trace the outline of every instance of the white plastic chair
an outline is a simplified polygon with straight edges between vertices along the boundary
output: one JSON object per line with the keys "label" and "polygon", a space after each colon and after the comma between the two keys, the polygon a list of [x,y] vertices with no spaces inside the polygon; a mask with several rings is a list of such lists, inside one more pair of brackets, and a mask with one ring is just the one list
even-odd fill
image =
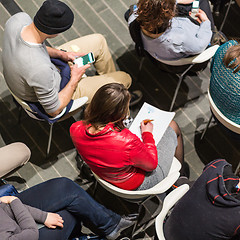
{"label": "white plastic chair", "polygon": [[188,184],[184,184],[175,189],[166,196],[164,200],[162,209],[160,213],[156,218],[155,223],[155,227],[158,239],[159,240],[165,240],[163,228],[164,221],[166,216],[171,208],[177,203],[177,201],[181,199],[185,193],[189,190],[189,186]]}
{"label": "white plastic chair", "polygon": [[176,74],[178,77],[179,78],[177,86],[175,90],[174,94],[170,107],[169,111],[172,111],[178,92],[180,88],[180,86],[184,77],[189,71],[191,68],[197,64],[200,64],[205,62],[209,60],[213,57],[219,46],[220,45],[215,45],[208,48],[201,53],[195,56],[188,57],[173,61],[166,61],[155,59],[158,61],[167,65],[172,66],[180,66],[189,65],[189,66],[185,71],[180,74]]}
{"label": "white plastic chair", "polygon": [[212,119],[213,115],[227,128],[232,131],[238,134],[240,134],[240,125],[235,123],[229,119],[224,115],[222,113],[215,104],[210,94],[209,89],[208,92],[208,97],[211,110],[213,114],[210,118],[201,136],[201,138],[202,140],[207,130]]}
{"label": "white plastic chair", "polygon": [[[240,134],[240,125],[238,124],[237,124],[226,117],[218,108],[215,104],[210,94],[210,92],[208,89],[208,96],[210,107],[211,110],[213,114],[211,116],[202,134],[200,139],[202,140],[210,124],[213,117],[213,115],[218,119],[221,124],[222,124],[227,128],[233,132]],[[235,171],[236,174],[240,166],[240,161]]]}
{"label": "white plastic chair", "polygon": [[[180,174],[181,165],[179,161],[174,157],[172,163],[168,176],[159,183],[153,187],[149,189],[145,190],[126,190],[119,188],[104,180],[100,178],[95,174],[93,172],[93,174],[96,179],[96,184],[98,183],[104,188],[108,191],[117,196],[129,201],[133,201],[139,205],[138,213],[140,214],[145,203],[152,198],[157,195],[165,193],[177,180],[179,178]],[[161,206],[161,204],[159,204],[159,206],[156,210],[155,212],[156,214],[144,224],[147,226],[160,210]],[[135,229],[137,225],[137,221],[133,229],[132,234],[136,235]],[[94,192],[95,192],[97,186],[96,185]]]}
{"label": "white plastic chair", "polygon": [[[57,121],[62,121],[66,119],[71,116],[71,113],[79,111],[82,106],[88,101],[88,97],[84,96],[84,97],[74,100],[72,106],[69,111],[67,115],[66,113],[66,116],[63,116],[65,112],[66,110],[66,108],[63,109],[62,112],[55,117],[49,119],[53,120],[62,116],[64,117],[61,120],[61,118]],[[23,108],[20,109],[18,120],[19,118],[19,123],[20,121],[21,113],[21,109],[25,109],[23,110],[32,118],[36,120],[42,121],[46,121],[45,120],[37,117],[36,115],[37,113],[32,110],[27,103],[19,98],[9,89],[10,92],[19,105]],[[50,126],[48,143],[46,156],[48,156],[50,149],[51,144],[52,136],[53,123],[48,122]]]}

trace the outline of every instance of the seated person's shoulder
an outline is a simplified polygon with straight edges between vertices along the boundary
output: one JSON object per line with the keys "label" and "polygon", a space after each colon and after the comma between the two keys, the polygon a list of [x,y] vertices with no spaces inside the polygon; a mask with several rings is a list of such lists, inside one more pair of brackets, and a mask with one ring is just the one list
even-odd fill
{"label": "seated person's shoulder", "polygon": [[225,47],[230,47],[238,44],[239,43],[235,40],[231,40],[227,41],[225,44],[221,45]]}
{"label": "seated person's shoulder", "polygon": [[30,24],[32,21],[31,17],[26,13],[24,12],[20,12],[13,15],[13,16],[9,18],[6,24],[6,27],[9,23],[10,24],[14,22],[14,23],[18,23],[27,22],[25,23]]}

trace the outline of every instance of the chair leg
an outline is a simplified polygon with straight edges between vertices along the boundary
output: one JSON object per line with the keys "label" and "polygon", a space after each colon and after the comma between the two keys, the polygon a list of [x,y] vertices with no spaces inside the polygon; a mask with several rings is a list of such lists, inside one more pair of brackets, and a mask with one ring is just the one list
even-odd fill
{"label": "chair leg", "polygon": [[230,0],[228,4],[228,8],[227,9],[223,20],[221,25],[219,29],[219,31],[222,31],[223,28],[227,17],[231,6],[233,1],[234,0]]}
{"label": "chair leg", "polygon": [[46,158],[49,154],[51,145],[52,135],[53,124],[50,124],[49,138],[48,142],[47,151]]}
{"label": "chair leg", "polygon": [[142,70],[143,63],[144,61],[144,57],[142,57],[140,61],[138,72],[138,73],[136,81],[137,83],[139,81],[141,72]]}
{"label": "chair leg", "polygon": [[[139,203],[138,212],[138,217],[142,218],[141,217],[142,213],[145,208],[146,210],[145,203],[147,202],[152,199],[152,198],[157,197],[159,203],[157,208],[153,214],[152,214],[150,218],[141,223],[141,221],[137,220],[133,227],[131,235],[131,236],[133,240],[135,235],[136,236],[140,231],[144,231],[146,228],[150,226],[150,222],[158,215],[162,207],[161,202],[161,201],[156,195],[152,195],[146,198],[146,199]],[[139,223],[139,229],[137,229],[138,225]],[[143,221],[144,219],[144,215],[142,219]]]}
{"label": "chair leg", "polygon": [[200,140],[202,140],[211,122],[213,117],[213,116],[212,114],[202,134]]}
{"label": "chair leg", "polygon": [[183,79],[185,75],[193,66],[193,64],[191,65],[179,76],[179,80],[174,94],[171,104],[169,111],[172,111],[177,95],[181,84]]}
{"label": "chair leg", "polygon": [[19,108],[18,120],[18,124],[22,123],[21,122],[22,108],[21,106],[17,107]]}
{"label": "chair leg", "polygon": [[95,180],[93,192],[93,198],[95,198],[96,193],[98,184],[97,180]]}
{"label": "chair leg", "polygon": [[234,174],[237,175],[238,172],[240,167],[240,160]]}

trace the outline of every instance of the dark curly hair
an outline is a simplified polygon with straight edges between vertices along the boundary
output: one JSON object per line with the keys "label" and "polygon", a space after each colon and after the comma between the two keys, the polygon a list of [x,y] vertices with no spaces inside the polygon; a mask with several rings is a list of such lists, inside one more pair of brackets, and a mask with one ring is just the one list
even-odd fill
{"label": "dark curly hair", "polygon": [[137,20],[144,29],[149,32],[152,33],[156,34],[164,32],[171,26],[171,21],[170,21],[175,15],[176,1],[174,0],[139,0],[138,5],[137,3],[138,8],[138,12],[137,10],[138,15]]}

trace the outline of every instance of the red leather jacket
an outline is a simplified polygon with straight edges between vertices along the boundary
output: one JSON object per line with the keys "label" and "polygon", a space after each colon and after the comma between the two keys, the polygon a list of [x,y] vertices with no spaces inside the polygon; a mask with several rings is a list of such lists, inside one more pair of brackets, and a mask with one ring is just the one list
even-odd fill
{"label": "red leather jacket", "polygon": [[130,190],[135,189],[141,185],[144,179],[146,172],[150,172],[156,168],[158,162],[157,149],[151,132],[144,132],[142,135],[143,142],[134,134],[127,129],[120,131],[114,127],[114,125],[110,123],[101,131],[95,134],[89,133],[88,129],[90,125],[86,126],[82,121],[78,121],[70,126],[70,135],[75,146],[82,158],[95,173],[101,178],[123,189]]}

